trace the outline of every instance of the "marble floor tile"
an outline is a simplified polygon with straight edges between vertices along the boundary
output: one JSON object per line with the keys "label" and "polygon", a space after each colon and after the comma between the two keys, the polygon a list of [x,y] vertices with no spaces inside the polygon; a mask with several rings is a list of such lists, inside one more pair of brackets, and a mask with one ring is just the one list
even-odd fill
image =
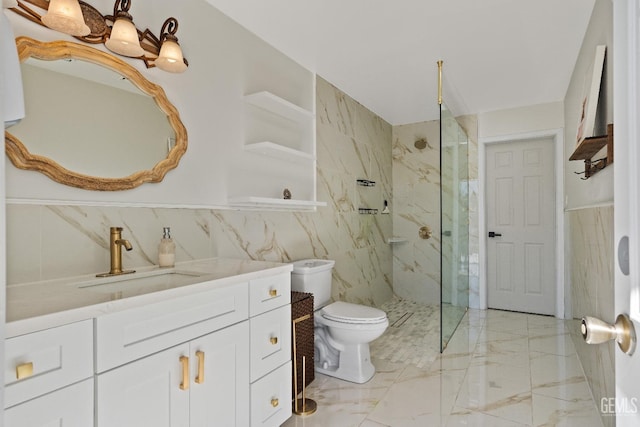
{"label": "marble floor tile", "polygon": [[486,363],[497,364],[504,364],[523,367],[528,367],[529,361],[529,342],[528,338],[509,334],[501,333],[489,332],[486,337],[486,341],[479,342],[476,347],[472,364],[482,364]]}
{"label": "marble floor tile", "polygon": [[285,427],[412,427],[483,426],[500,427],[559,426],[602,427],[602,420],[589,390],[564,321],[550,317],[491,310],[468,310],[443,353],[439,354],[439,319],[437,307],[424,307],[399,300],[399,305],[391,308],[396,326],[388,329],[382,337],[371,344],[371,355],[377,374],[366,384],[355,384],[319,374],[307,390],[307,396],[318,403],[318,412],[307,417],[293,416],[285,423]]}
{"label": "marble floor tile", "polygon": [[530,356],[531,360],[531,373],[532,389],[533,393],[564,400],[577,402],[580,401],[592,401],[592,396],[576,355],[566,356],[532,352]]}
{"label": "marble floor tile", "polygon": [[526,318],[514,316],[514,313],[507,313],[510,315],[488,316],[485,321],[485,327],[487,331],[501,332],[523,336],[528,336],[528,326]]}
{"label": "marble floor tile", "polygon": [[441,414],[448,414],[453,407],[457,391],[465,376],[465,370],[437,371],[430,371],[409,365],[403,372],[367,418],[380,423],[392,425],[410,425],[414,422],[439,419]]}
{"label": "marble floor tile", "polygon": [[511,365],[485,364],[487,365],[470,366],[456,402],[456,406],[492,415],[515,422],[527,425],[531,423],[532,416],[531,401],[531,390],[529,369]]}
{"label": "marble floor tile", "polygon": [[593,401],[589,402],[571,402],[564,400],[551,398],[546,396],[533,395],[533,426],[538,427],[602,427],[602,422]]}
{"label": "marble floor tile", "polygon": [[503,419],[480,412],[471,411],[459,408],[454,408],[454,410],[448,418],[446,425],[448,427],[468,426],[481,427],[525,427],[526,425]]}
{"label": "marble floor tile", "polygon": [[548,335],[536,336],[529,338],[529,349],[532,351],[567,356],[576,354],[575,348],[571,337],[569,333],[565,333],[559,334],[550,332]]}

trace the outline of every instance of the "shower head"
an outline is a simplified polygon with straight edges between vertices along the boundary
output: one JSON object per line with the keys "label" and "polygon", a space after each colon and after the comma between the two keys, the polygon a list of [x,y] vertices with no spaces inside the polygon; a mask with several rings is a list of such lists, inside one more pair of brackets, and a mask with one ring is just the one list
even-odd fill
{"label": "shower head", "polygon": [[427,140],[426,138],[418,138],[414,143],[415,148],[416,148],[420,150],[424,149],[428,145]]}

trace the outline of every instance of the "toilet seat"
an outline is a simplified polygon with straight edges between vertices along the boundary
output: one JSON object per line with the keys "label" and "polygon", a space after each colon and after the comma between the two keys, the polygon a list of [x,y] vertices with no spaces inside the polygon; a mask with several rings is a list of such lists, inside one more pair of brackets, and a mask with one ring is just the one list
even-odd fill
{"label": "toilet seat", "polygon": [[321,310],[321,314],[325,319],[341,323],[356,324],[377,324],[387,322],[387,317],[385,312],[381,310],[372,307],[339,301],[328,305]]}

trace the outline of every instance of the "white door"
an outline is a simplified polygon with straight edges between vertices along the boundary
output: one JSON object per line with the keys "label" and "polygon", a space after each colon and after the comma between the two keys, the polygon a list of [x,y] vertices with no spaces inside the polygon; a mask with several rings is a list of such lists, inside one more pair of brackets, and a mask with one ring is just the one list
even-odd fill
{"label": "white door", "polygon": [[514,311],[553,315],[555,311],[556,286],[555,281],[555,189],[554,166],[554,142],[552,138],[546,138],[486,145],[486,217],[488,234],[487,243],[487,273],[488,307]]}
{"label": "white door", "polygon": [[[615,241],[617,246],[624,236],[628,236],[629,246],[629,265],[628,276],[617,259],[624,258],[624,247],[616,246],[615,291],[615,314],[628,314],[632,319],[636,332],[640,333],[640,154],[640,122],[638,115],[640,108],[640,82],[638,74],[640,70],[640,24],[640,5],[638,0],[615,0],[614,5],[614,124],[615,128],[614,153],[614,177]],[[604,409],[616,410],[616,426],[640,426],[640,350],[636,349],[635,353],[630,356],[616,348],[615,369],[616,397],[614,402],[608,401],[609,406]],[[609,322],[615,319],[601,319]]]}

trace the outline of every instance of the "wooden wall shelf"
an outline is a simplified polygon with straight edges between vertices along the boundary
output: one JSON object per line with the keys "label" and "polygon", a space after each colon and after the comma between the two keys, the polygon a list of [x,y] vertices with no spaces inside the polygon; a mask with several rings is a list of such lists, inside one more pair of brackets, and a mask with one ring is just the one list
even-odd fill
{"label": "wooden wall shelf", "polygon": [[[585,164],[585,172],[576,172],[576,174],[584,174],[583,180],[587,179],[613,162],[613,124],[607,124],[607,135],[585,138],[576,148],[569,160],[583,160]],[[600,159],[592,160],[593,156],[606,146],[607,148],[607,153],[606,157]]]}

